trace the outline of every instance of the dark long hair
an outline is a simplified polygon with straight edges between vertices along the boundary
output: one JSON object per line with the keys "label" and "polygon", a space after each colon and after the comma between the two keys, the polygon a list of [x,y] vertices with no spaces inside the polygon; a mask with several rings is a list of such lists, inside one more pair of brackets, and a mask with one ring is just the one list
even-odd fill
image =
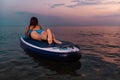
{"label": "dark long hair", "polygon": [[31,17],[29,27],[30,29],[30,26],[33,26],[34,29],[37,24],[38,26],[38,19],[35,17]]}

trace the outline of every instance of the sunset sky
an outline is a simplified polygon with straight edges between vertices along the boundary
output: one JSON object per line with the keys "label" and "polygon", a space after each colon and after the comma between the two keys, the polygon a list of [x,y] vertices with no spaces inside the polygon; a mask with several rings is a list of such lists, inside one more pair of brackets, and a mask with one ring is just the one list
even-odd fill
{"label": "sunset sky", "polygon": [[94,26],[92,25],[99,26],[101,25],[106,26],[119,26],[120,24],[120,0],[0,0],[0,25],[25,25],[29,24],[29,20],[32,16],[36,16],[38,18],[41,25],[46,25],[67,26]]}

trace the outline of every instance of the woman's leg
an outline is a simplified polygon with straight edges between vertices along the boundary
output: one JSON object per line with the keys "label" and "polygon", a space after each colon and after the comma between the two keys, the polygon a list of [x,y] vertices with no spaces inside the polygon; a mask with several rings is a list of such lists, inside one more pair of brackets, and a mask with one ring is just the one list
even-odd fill
{"label": "woman's leg", "polygon": [[31,38],[36,40],[41,41],[41,36],[35,31],[34,30],[31,34]]}
{"label": "woman's leg", "polygon": [[47,31],[48,39],[47,39],[49,44],[52,44],[53,40],[53,38],[52,33],[50,29],[47,29]]}
{"label": "woman's leg", "polygon": [[54,35],[54,33],[53,35],[50,29],[47,29],[48,38],[48,42],[50,45],[53,41],[57,44],[62,44],[62,42],[57,40]]}
{"label": "woman's leg", "polygon": [[32,38],[39,41],[43,40],[47,40],[49,44],[52,44],[53,40],[56,44],[61,44],[62,42],[57,40],[54,35],[54,33],[53,35],[50,29],[47,29],[47,31],[43,31],[40,36],[40,34],[39,34],[35,31],[32,32],[31,35]]}
{"label": "woman's leg", "polygon": [[53,41],[58,44],[62,44],[62,42],[56,39],[53,33]]}

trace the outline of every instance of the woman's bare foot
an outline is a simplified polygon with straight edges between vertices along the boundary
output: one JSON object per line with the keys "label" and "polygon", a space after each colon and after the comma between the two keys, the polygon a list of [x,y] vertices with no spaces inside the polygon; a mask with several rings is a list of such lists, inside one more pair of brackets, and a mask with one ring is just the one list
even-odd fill
{"label": "woman's bare foot", "polygon": [[56,39],[53,33],[53,41],[57,44],[62,44],[62,42]]}
{"label": "woman's bare foot", "polygon": [[54,38],[54,42],[57,44],[62,44],[62,42],[55,39]]}

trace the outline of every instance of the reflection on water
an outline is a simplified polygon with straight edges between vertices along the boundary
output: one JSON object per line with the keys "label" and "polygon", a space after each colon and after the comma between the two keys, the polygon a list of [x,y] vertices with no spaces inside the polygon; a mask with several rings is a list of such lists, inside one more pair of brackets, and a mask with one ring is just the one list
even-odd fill
{"label": "reflection on water", "polygon": [[60,62],[56,61],[52,61],[41,58],[39,57],[41,56],[38,56],[33,53],[25,53],[28,55],[37,63],[36,67],[35,65],[34,68],[42,67],[48,69],[52,71],[55,71],[57,75],[58,74],[64,74],[73,75],[77,75],[76,72],[79,68],[80,70],[81,65],[80,61],[75,61],[77,62],[73,61],[75,62],[62,62],[58,61]]}
{"label": "reflection on water", "polygon": [[[65,27],[63,28],[59,28],[60,31],[62,31],[62,33],[57,30],[57,28],[53,31],[57,31],[55,32],[60,34],[58,35],[63,39],[68,40],[74,42],[74,43],[79,45],[79,46],[82,50],[82,52],[83,54],[87,52],[87,51],[91,51],[93,55],[94,54],[95,54],[102,57],[104,60],[108,62],[118,64],[116,65],[120,66],[120,62],[116,61],[116,59],[119,59],[120,51],[120,27],[74,27],[76,28],[72,27],[68,27],[70,28]],[[67,37],[65,37],[63,36],[67,35]],[[108,57],[111,55],[113,57]],[[71,37],[72,35],[72,39]],[[69,32],[66,32],[67,31]]]}
{"label": "reflection on water", "polygon": [[51,61],[40,59],[40,58],[25,52],[24,51],[20,46],[19,41],[20,36],[23,34],[25,28],[23,27],[0,27],[0,76],[0,80],[49,80],[119,80],[120,78],[120,31],[120,27],[50,27],[55,34],[56,37],[63,40],[72,42],[80,47],[81,51],[82,57],[78,62],[72,62],[68,63]]}
{"label": "reflection on water", "polygon": [[117,66],[116,64],[112,63],[110,63],[104,60],[102,57],[95,54],[92,54],[92,52],[86,52],[85,56],[84,54],[82,61],[81,59],[82,65],[82,66],[80,70],[80,72],[81,72],[83,77],[84,77],[88,80],[94,80],[92,79],[99,80],[104,80],[102,79],[107,80],[119,80],[120,70]]}

